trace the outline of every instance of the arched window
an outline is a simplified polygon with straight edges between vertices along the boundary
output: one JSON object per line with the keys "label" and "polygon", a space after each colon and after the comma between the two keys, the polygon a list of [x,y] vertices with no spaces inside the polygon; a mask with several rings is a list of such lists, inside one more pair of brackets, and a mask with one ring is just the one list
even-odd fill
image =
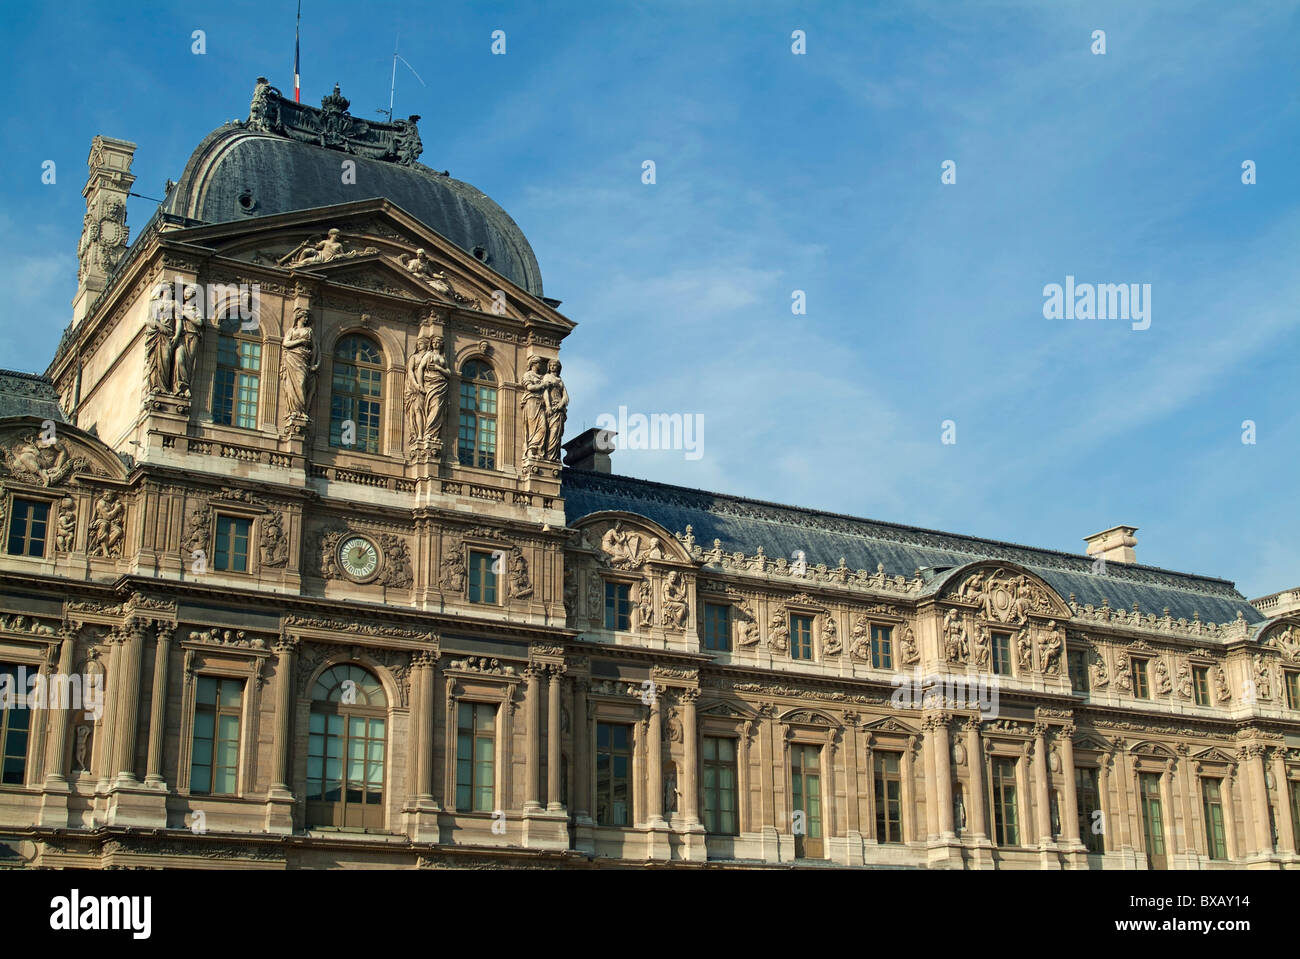
{"label": "arched window", "polygon": [[228,317],[220,321],[217,343],[217,363],[214,378],[211,410],[214,423],[235,426],[246,429],[257,429],[262,344],[260,339],[242,333],[239,318]]}
{"label": "arched window", "polygon": [[312,688],[307,759],[307,823],[313,825],[382,828],[384,823],[385,762],[387,699],[375,675],[358,666],[344,663],[324,671]]}
{"label": "arched window", "polygon": [[383,354],[373,341],[361,335],[348,335],[339,340],[335,350],[331,398],[330,429],[330,445],[373,453],[379,452],[382,399]]}
{"label": "arched window", "polygon": [[495,470],[497,428],[497,391],[495,375],[491,366],[482,360],[473,359],[465,362],[461,369],[458,458],[461,465]]}

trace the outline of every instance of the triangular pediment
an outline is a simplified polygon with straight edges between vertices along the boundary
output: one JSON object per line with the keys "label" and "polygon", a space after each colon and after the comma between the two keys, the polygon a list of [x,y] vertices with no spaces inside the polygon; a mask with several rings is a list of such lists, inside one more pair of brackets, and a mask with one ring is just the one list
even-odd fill
{"label": "triangular pediment", "polygon": [[739,720],[756,720],[759,714],[746,704],[722,700],[700,707],[699,716],[722,717],[731,718]]}
{"label": "triangular pediment", "polygon": [[1203,763],[1216,763],[1228,765],[1235,765],[1236,759],[1231,755],[1216,747],[1211,747],[1195,755],[1191,758]]}
{"label": "triangular pediment", "polygon": [[867,731],[890,733],[905,735],[919,735],[919,730],[893,717],[885,717],[865,724],[862,728]]}
{"label": "triangular pediment", "polygon": [[519,287],[389,201],[375,199],[167,232],[164,239],[184,242],[187,248],[207,247],[219,258],[249,263],[265,270],[284,274],[286,281],[314,277],[409,299],[441,302],[458,309],[489,314],[498,320],[510,319],[565,334],[575,325],[546,302]]}

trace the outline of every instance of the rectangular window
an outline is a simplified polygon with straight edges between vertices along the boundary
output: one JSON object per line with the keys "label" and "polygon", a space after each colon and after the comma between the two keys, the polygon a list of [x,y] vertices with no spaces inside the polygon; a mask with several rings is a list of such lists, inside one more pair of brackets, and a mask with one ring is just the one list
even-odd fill
{"label": "rectangular window", "polygon": [[41,557],[45,555],[50,506],[50,502],[14,497],[8,535],[8,551],[10,555]]}
{"label": "rectangular window", "polygon": [[240,722],[242,709],[243,680],[200,675],[197,679],[190,788],[192,793],[229,796],[238,794],[237,782]]}
{"label": "rectangular window", "polygon": [[1016,760],[999,758],[992,761],[992,779],[995,834],[995,841],[1000,846],[1019,846],[1018,811],[1016,773]]}
{"label": "rectangular window", "polygon": [[705,736],[702,743],[704,808],[704,824],[708,833],[722,835],[738,835],[736,740],[729,738]]}
{"label": "rectangular window", "polygon": [[720,651],[730,651],[731,647],[730,630],[730,607],[725,605],[710,603],[704,603],[705,649]]}
{"label": "rectangular window", "polygon": [[494,798],[495,722],[497,707],[490,704],[461,702],[458,709],[456,810],[479,812],[492,812],[496,807]]}
{"label": "rectangular window", "polygon": [[495,469],[497,391],[495,387],[462,380],[460,387],[460,407],[458,427],[458,460],[461,465],[486,469]]}
{"label": "rectangular window", "polygon": [[472,550],[469,553],[469,579],[468,598],[470,603],[498,604],[498,573],[494,571],[494,553]]}
{"label": "rectangular window", "polygon": [[901,787],[900,758],[898,753],[877,751],[873,757],[874,765],[876,836],[878,843],[899,843],[903,842],[901,822]]}
{"label": "rectangular window", "polygon": [[872,625],[870,630],[871,642],[871,663],[873,668],[882,669],[893,669],[892,652],[892,627]]}
{"label": "rectangular window", "polygon": [[1285,691],[1287,706],[1290,709],[1295,710],[1300,709],[1300,672],[1287,670],[1284,674]]}
{"label": "rectangular window", "polygon": [[256,430],[262,344],[221,334],[218,339],[217,367],[214,377],[212,412],[214,423]]}
{"label": "rectangular window", "polygon": [[[367,453],[379,453],[380,417],[382,406],[382,373],[380,369],[351,364],[336,358],[333,373],[333,387],[331,397],[330,446],[344,447]],[[345,425],[350,422],[353,426],[353,443],[345,442]]]}
{"label": "rectangular window", "polygon": [[1149,687],[1147,665],[1147,660],[1134,658],[1131,663],[1133,695],[1138,698],[1149,698]]}
{"label": "rectangular window", "polygon": [[631,610],[630,587],[625,584],[605,582],[605,628],[609,630],[622,631],[628,631],[631,627]]}
{"label": "rectangular window", "polygon": [[1076,767],[1076,798],[1078,809],[1079,834],[1089,853],[1104,853],[1103,819],[1101,815],[1099,781],[1099,770],[1094,767]]}
{"label": "rectangular window", "polygon": [[596,763],[596,791],[597,825],[624,826],[631,825],[633,810],[633,799],[631,773],[633,753],[632,726],[597,722]]}
{"label": "rectangular window", "polygon": [[991,636],[992,642],[992,651],[993,673],[1000,675],[1012,675],[1011,654],[1011,634],[1000,632],[992,632]]}
{"label": "rectangular window", "polygon": [[250,519],[218,515],[217,519],[216,542],[213,563],[213,569],[224,571],[248,572],[249,544],[251,525]]}
{"label": "rectangular window", "polygon": [[1197,706],[1210,706],[1209,681],[1209,667],[1203,666],[1194,666],[1192,670],[1193,675],[1194,701]]}
{"label": "rectangular window", "polygon": [[1164,868],[1165,842],[1163,830],[1163,813],[1160,792],[1159,775],[1154,773],[1140,773],[1139,780],[1145,847],[1152,868]]}
{"label": "rectangular window", "polygon": [[813,621],[811,616],[792,614],[790,618],[790,650],[792,659],[801,660],[813,660],[812,627]]}
{"label": "rectangular window", "polygon": [[[25,781],[25,770],[31,719],[27,701],[28,688],[26,684],[20,687],[18,669],[11,665],[0,665],[0,695],[4,696],[0,707],[0,783],[7,785],[23,785]],[[31,668],[28,673],[35,671]]]}
{"label": "rectangular window", "polygon": [[1221,781],[1217,779],[1202,779],[1204,814],[1207,836],[1208,854],[1212,860],[1227,860],[1225,826],[1221,796]]}
{"label": "rectangular window", "polygon": [[1088,655],[1087,650],[1073,650],[1068,653],[1068,668],[1072,689],[1077,692],[1089,692]]}

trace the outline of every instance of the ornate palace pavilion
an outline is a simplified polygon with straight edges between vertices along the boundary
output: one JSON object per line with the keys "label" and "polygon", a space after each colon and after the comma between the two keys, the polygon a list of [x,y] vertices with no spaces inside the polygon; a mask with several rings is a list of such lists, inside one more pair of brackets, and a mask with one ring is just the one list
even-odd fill
{"label": "ornate palace pavilion", "polygon": [[559,356],[573,323],[546,294],[534,252],[513,219],[477,189],[421,164],[417,117],[382,124],[353,118],[338,88],[316,108],[295,103],[259,78],[247,121],[224,124],[201,141],[154,215],[129,244],[125,213],[135,144],[99,135],[92,141],[73,318],[45,375],[0,374],[0,863],[50,867],[597,866],[652,862],[684,867],[790,864],[955,868],[1298,868],[1300,860],[1300,610],[1260,612],[1226,580],[1138,565],[1132,526],[1089,536],[1087,556],[1038,549],[663,485],[611,473],[610,435],[589,431],[564,442],[568,397]]}

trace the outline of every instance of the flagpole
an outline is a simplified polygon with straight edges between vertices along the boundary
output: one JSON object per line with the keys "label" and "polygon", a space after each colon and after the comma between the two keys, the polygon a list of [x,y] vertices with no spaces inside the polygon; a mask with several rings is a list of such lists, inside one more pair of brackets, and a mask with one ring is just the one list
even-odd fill
{"label": "flagpole", "polygon": [[301,0],[298,0],[296,25],[295,26],[295,51],[294,74],[294,82],[295,102],[300,103],[300,83],[299,60],[299,36],[301,16]]}

